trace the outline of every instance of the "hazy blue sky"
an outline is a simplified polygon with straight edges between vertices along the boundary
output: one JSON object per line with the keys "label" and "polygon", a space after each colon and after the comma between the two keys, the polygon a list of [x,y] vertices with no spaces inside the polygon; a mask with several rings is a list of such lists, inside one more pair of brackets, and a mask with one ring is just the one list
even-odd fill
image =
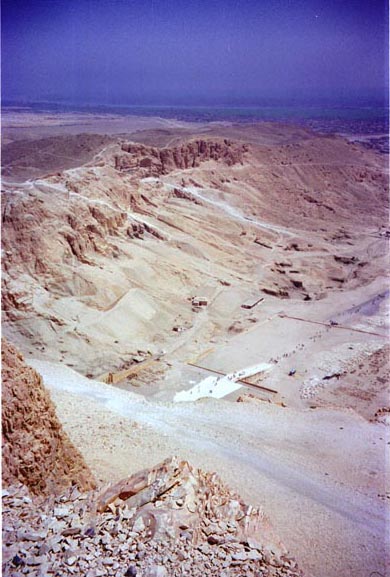
{"label": "hazy blue sky", "polygon": [[358,100],[385,97],[387,81],[387,0],[2,0],[2,99],[47,100],[68,100],[76,103],[131,104],[260,104],[272,98],[287,102],[298,99]]}

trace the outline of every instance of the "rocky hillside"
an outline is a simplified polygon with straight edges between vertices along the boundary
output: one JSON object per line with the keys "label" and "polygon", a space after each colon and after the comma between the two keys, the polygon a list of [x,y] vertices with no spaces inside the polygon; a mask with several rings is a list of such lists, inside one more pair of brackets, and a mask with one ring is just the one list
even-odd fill
{"label": "rocky hillside", "polygon": [[76,485],[82,489],[90,489],[93,485],[92,476],[79,452],[71,443],[57,418],[54,407],[48,392],[44,389],[41,378],[34,370],[26,365],[22,356],[10,343],[3,339],[2,347],[2,478],[4,487],[16,482],[24,483],[33,494],[46,494],[61,490],[71,485]]}

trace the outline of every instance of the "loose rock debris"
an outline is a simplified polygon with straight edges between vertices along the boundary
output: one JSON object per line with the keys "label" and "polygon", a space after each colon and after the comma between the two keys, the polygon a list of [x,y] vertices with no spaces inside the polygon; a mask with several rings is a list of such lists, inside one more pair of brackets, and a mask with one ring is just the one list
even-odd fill
{"label": "loose rock debris", "polygon": [[3,576],[16,577],[27,575],[37,577],[72,575],[84,575],[88,577],[153,577],[206,576],[301,577],[303,573],[274,535],[267,519],[260,510],[244,504],[239,497],[226,488],[215,473],[209,474],[193,468],[186,462],[171,458],[152,469],[143,471],[103,490],[82,493],[74,487],[58,497],[31,497],[24,485],[13,485],[3,491]]}

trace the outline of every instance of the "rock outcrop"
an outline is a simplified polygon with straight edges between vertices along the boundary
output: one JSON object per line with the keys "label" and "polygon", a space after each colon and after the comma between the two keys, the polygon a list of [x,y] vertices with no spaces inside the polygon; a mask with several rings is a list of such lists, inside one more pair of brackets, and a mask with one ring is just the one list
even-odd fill
{"label": "rock outcrop", "polygon": [[10,196],[6,195],[2,208],[3,249],[7,257],[3,262],[4,270],[8,273],[8,267],[22,266],[30,275],[38,277],[45,273],[50,272],[75,258],[80,262],[88,263],[91,256],[95,253],[113,256],[114,248],[109,238],[118,234],[118,229],[126,225],[127,216],[125,212],[103,203],[89,202],[78,202],[78,195],[74,193],[67,199],[64,194],[53,194],[50,202],[40,196],[25,195],[18,203]]}
{"label": "rock outcrop", "polygon": [[120,171],[137,171],[141,170],[146,176],[158,176],[163,174],[167,174],[177,169],[184,169],[197,167],[203,162],[210,160],[220,161],[229,166],[242,162],[243,154],[248,150],[248,146],[244,144],[233,143],[232,141],[225,139],[220,141],[198,140],[194,140],[184,144],[180,147],[159,149],[139,144],[129,143],[122,144],[122,154],[117,154],[114,159],[115,163],[115,168]]}
{"label": "rock outcrop", "polygon": [[6,531],[3,543],[3,572],[18,577],[27,573],[38,576],[43,574],[130,577],[236,577],[300,577],[303,573],[273,534],[266,517],[257,509],[244,504],[240,498],[223,485],[216,474],[208,474],[172,457],[151,470],[146,470],[108,488],[102,493],[81,494],[73,489],[52,502],[39,504],[32,502],[21,486],[10,488],[3,497],[3,526],[17,527],[17,531]]}
{"label": "rock outcrop", "polygon": [[25,484],[33,494],[46,494],[62,490],[70,485],[76,485],[83,489],[91,488],[94,484],[92,476],[81,455],[71,443],[57,418],[54,406],[48,393],[43,386],[41,378],[37,372],[26,365],[22,355],[3,338],[2,346],[2,479],[5,486],[18,482]]}

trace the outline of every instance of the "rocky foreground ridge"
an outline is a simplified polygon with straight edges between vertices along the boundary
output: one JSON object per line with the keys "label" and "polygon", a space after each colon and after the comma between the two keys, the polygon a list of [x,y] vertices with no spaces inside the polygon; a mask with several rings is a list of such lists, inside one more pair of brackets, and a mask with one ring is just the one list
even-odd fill
{"label": "rocky foreground ridge", "polygon": [[215,474],[207,474],[173,458],[167,460],[152,470],[145,470],[101,492],[82,494],[75,488],[60,497],[41,500],[31,499],[25,488],[14,486],[3,491],[3,574],[15,577],[25,575],[40,577],[49,574],[58,576],[69,575],[132,577],[210,576],[297,577],[302,575],[295,561],[289,557],[281,544],[274,537],[267,521],[261,511],[244,504],[240,498],[226,488]]}
{"label": "rocky foreground ridge", "polygon": [[60,491],[71,485],[78,486],[82,491],[94,487],[92,475],[79,452],[73,445],[64,431],[56,415],[54,406],[39,374],[24,363],[23,357],[7,340],[2,339],[2,476],[3,486],[19,482],[26,486],[34,494],[47,494]]}

